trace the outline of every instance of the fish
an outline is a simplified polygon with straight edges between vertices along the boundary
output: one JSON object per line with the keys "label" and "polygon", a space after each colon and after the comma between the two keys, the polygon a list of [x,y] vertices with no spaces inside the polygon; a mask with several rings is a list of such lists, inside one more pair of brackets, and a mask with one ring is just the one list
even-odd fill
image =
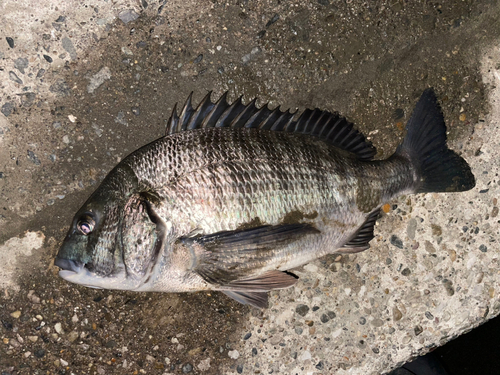
{"label": "fish", "polygon": [[351,254],[367,250],[374,235],[374,227],[383,205],[402,195],[434,192],[453,193],[466,191],[475,187],[475,178],[467,162],[447,146],[445,120],[434,90],[429,88],[422,93],[407,124],[405,137],[394,153],[386,160],[375,160],[376,148],[347,119],[336,112],[306,109],[300,114],[265,105],[258,107],[255,100],[245,105],[241,97],[229,104],[226,93],[213,103],[210,91],[195,109],[190,94],[179,115],[174,107],[164,136],[134,151],[113,168],[75,215],[54,262],[64,280],[89,287],[142,292],[172,292],[221,291],[238,302],[261,308],[268,306],[268,292],[293,286],[298,280],[291,270],[329,254]]}

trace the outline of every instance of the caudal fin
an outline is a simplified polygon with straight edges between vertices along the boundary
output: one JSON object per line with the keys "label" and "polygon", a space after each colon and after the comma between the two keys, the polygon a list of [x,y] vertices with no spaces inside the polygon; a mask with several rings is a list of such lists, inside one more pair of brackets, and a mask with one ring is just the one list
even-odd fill
{"label": "caudal fin", "polygon": [[415,189],[415,193],[438,192],[457,192],[471,190],[475,185],[475,179],[468,164],[463,158],[447,147],[446,142],[446,128],[442,112],[433,89],[429,88],[424,91],[416,106],[406,127],[407,133],[403,142],[398,148],[395,155],[402,156],[410,160],[418,174]]}

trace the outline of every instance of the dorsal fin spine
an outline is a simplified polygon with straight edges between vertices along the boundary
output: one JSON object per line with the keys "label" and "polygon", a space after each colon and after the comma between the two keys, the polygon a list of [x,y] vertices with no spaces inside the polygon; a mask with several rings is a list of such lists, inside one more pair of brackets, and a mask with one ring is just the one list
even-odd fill
{"label": "dorsal fin spine", "polygon": [[173,106],[172,113],[167,123],[165,135],[173,134],[175,131],[175,129],[179,120],[179,118],[177,114],[177,103]]}
{"label": "dorsal fin spine", "polygon": [[201,125],[202,128],[210,127],[214,127],[217,121],[225,110],[229,107],[229,105],[227,101],[227,96],[228,92],[226,91],[219,99],[215,104],[204,120]]}
{"label": "dorsal fin spine", "polygon": [[181,129],[185,129],[185,127],[187,124],[193,112],[192,101],[193,92],[191,92],[186,101],[181,112],[180,118],[181,128]]}
{"label": "dorsal fin spine", "polygon": [[257,100],[255,97],[250,103],[246,105],[244,109],[233,119],[230,126],[234,128],[240,128],[244,127],[246,123],[252,116],[253,112],[254,112],[258,109],[257,108],[255,104]]}
{"label": "dorsal fin spine", "polygon": [[190,130],[198,128],[207,114],[212,109],[214,105],[210,99],[212,91],[209,91],[207,94],[199,104],[196,110],[195,110],[186,126],[186,130]]}
{"label": "dorsal fin spine", "polygon": [[198,105],[195,111],[192,106],[192,92],[188,97],[178,117],[175,105],[165,130],[167,135],[182,131],[198,129],[209,127],[256,128],[262,130],[292,132],[314,136],[321,139],[327,143],[355,154],[360,160],[371,160],[376,153],[375,149],[353,125],[340,115],[317,109],[305,109],[297,119],[297,111],[292,113],[288,110],[284,112],[278,107],[272,111],[267,104],[258,108],[255,99],[245,106],[241,96],[230,105],[227,101],[228,92],[224,93],[215,104],[210,100],[211,92],[209,92]]}

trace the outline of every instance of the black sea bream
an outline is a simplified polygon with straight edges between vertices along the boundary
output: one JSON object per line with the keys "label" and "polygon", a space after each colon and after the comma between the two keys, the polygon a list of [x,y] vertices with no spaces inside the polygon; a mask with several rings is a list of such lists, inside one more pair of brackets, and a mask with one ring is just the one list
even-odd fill
{"label": "black sea bream", "polygon": [[377,151],[346,119],[336,114],[318,110],[306,110],[299,116],[265,106],[257,108],[254,101],[244,106],[240,99],[228,105],[225,95],[212,104],[209,94],[194,110],[189,97],[179,117],[174,109],[165,136],[135,151],[120,162],[108,175],[75,216],[55,262],[61,269],[60,276],[68,281],[91,287],[137,291],[182,292],[205,290],[219,290],[240,302],[262,307],[267,306],[267,291],[289,287],[298,279],[286,271],[328,254],[357,252],[368,249],[377,217],[383,204],[403,194],[465,191],[475,187],[475,179],[466,161],[446,146],[446,129],[442,113],[432,89],[427,89],[422,95],[407,125],[407,136],[393,155],[385,160],[372,160]]}

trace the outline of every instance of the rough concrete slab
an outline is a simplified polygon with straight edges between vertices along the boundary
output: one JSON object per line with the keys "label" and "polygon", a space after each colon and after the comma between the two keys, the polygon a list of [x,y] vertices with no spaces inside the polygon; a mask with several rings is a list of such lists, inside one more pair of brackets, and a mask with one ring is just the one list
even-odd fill
{"label": "rough concrete slab", "polygon": [[[223,373],[372,374],[385,372],[498,314],[498,194],[499,42],[499,4],[488,1],[415,2],[351,1],[284,2],[128,1],[22,1],[0,4],[0,245],[3,252],[22,241],[25,231],[45,235],[44,246],[16,259],[14,282],[21,290],[4,289],[0,296],[0,370],[12,374],[65,371],[71,373]],[[264,311],[243,307],[219,294],[141,294],[87,289],[60,281],[52,261],[73,215],[109,170],[128,153],[160,136],[173,106],[194,90],[196,101],[213,89],[215,97],[228,89],[231,99],[241,95],[288,108],[318,107],[346,114],[377,146],[381,158],[389,155],[401,140],[404,124],[423,88],[435,86],[448,124],[450,144],[470,162],[478,181],[477,188],[467,194],[409,196],[392,203],[389,212],[380,220],[371,250],[354,256],[327,257],[296,270],[301,280],[295,288],[271,294],[271,307]]]}

